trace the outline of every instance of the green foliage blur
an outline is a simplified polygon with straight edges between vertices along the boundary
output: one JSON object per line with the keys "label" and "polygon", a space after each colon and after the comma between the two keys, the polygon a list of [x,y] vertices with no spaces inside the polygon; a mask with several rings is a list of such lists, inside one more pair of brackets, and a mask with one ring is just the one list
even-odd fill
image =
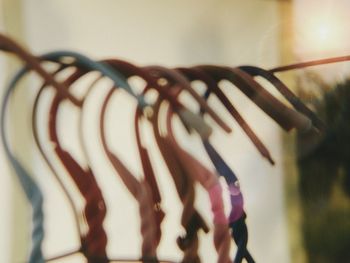
{"label": "green foliage blur", "polygon": [[[316,136],[311,137],[306,134],[298,134],[297,145],[298,167],[300,179],[299,183],[302,211],[302,234],[308,262],[326,263],[331,262],[350,262],[350,79],[343,83],[324,89],[322,96],[314,97],[310,103],[318,115],[327,124],[327,129]],[[308,93],[303,95],[308,98]]]}

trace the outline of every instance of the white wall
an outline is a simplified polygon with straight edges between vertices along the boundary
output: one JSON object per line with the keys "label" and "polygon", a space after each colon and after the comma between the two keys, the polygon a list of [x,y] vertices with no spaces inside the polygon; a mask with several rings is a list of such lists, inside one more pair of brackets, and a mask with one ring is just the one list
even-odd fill
{"label": "white wall", "polygon": [[[278,39],[279,21],[277,4],[273,1],[215,0],[195,1],[120,0],[86,1],[53,0],[49,1],[27,0],[23,2],[25,39],[29,48],[37,54],[57,49],[72,49],[89,55],[95,58],[115,57],[125,59],[138,64],[159,64],[171,66],[205,63],[232,65],[251,64],[267,67],[278,65]],[[231,99],[269,148],[277,163],[276,167],[271,167],[260,156],[236,124],[224,112],[223,115],[233,127],[234,133],[228,136],[217,130],[212,141],[239,176],[245,197],[250,235],[249,248],[258,262],[289,262],[289,254],[285,221],[281,157],[280,129],[243,96],[229,85],[224,85],[230,92]],[[109,234],[108,252],[115,257],[129,255],[139,256],[138,216],[135,203],[104,160],[98,158],[94,168],[110,209],[105,226]],[[76,247],[77,243],[70,213],[60,191],[39,157],[35,167],[45,194],[47,221],[46,225],[47,235],[44,246],[46,255],[53,255]],[[169,215],[163,225],[164,238],[159,249],[160,257],[179,259],[181,255],[174,241],[181,230],[179,226],[180,207],[172,184],[159,158],[154,158],[164,199],[164,208]],[[109,138],[111,146],[138,175],[141,170],[139,165],[134,166],[133,158],[135,151],[128,125],[121,130],[114,121],[117,116],[119,122],[128,124],[134,104],[131,99],[125,96],[117,96],[110,112]],[[74,132],[74,125],[77,115],[72,107],[66,106],[64,112],[66,125],[64,142],[71,146],[81,161],[82,157],[75,142],[77,138]],[[182,145],[202,160],[207,161],[199,142],[198,138],[186,138],[179,130]],[[215,256],[212,241],[210,235],[203,236],[200,251],[204,262],[215,262]],[[206,194],[199,188],[196,204],[210,223],[211,215]],[[89,102],[91,120],[86,122],[89,127],[97,127],[93,109],[106,90],[96,91]],[[100,152],[98,141],[91,140],[88,145],[91,152]],[[92,130],[87,136],[96,139],[96,131]],[[43,126],[40,133],[45,137],[45,131]],[[14,256],[13,261],[23,260]],[[131,149],[123,153],[121,149]],[[124,212],[130,209],[130,213]]]}

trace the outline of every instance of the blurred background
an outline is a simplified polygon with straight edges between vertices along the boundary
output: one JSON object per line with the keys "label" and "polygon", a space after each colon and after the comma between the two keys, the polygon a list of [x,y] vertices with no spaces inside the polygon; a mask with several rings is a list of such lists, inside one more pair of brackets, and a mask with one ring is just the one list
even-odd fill
{"label": "blurred background", "polygon": [[[350,2],[346,0],[189,0],[185,1],[137,0],[74,0],[0,0],[0,27],[2,32],[8,34],[38,55],[53,50],[75,50],[96,59],[116,57],[141,65],[158,64],[172,67],[200,64],[214,64],[234,66],[251,64],[268,69],[280,65],[309,60],[350,54],[350,43],[346,30],[350,23],[348,13]],[[247,219],[250,236],[248,247],[258,262],[350,262],[350,201],[350,162],[349,141],[350,129],[348,119],[350,93],[349,86],[350,63],[340,63],[277,75],[324,120],[330,129],[324,137],[313,139],[293,132],[285,133],[244,96],[226,83],[222,84],[231,99],[271,152],[276,162],[274,168],[264,161],[237,125],[226,115],[222,113],[235,131],[229,136],[218,130],[214,133],[213,142],[240,178],[246,205]],[[29,79],[14,96],[11,117],[11,133],[15,139],[12,144],[21,159],[36,177],[45,194],[46,236],[43,250],[48,257],[77,247],[72,216],[59,190],[33,145],[31,135],[28,131],[29,115],[35,88],[31,88],[34,80]],[[0,232],[0,262],[24,262],[30,246],[30,209],[4,156],[0,150],[0,209],[1,213]],[[108,253],[114,257],[131,256],[137,258],[140,254],[140,240],[138,229],[137,206],[120,182],[116,180],[111,171],[100,162],[95,168],[109,209],[105,225],[109,235]],[[164,209],[168,215],[163,226],[165,233],[159,249],[159,256],[178,260],[182,257],[174,241],[181,231],[179,221],[181,210],[170,179],[159,178],[164,199]],[[122,154],[125,161],[136,174],[141,174],[141,166],[132,164],[135,151],[128,126],[120,132],[112,118],[124,118],[125,123],[130,122],[134,105],[126,96],[117,100],[118,107],[111,109],[109,130],[111,147]],[[64,145],[71,145],[79,159],[79,147],[74,145],[77,139],[73,129],[76,120],[74,110],[67,107],[64,120],[71,129],[62,130]],[[0,82],[3,86],[20,63],[2,53],[0,60]],[[216,262],[211,235],[202,235],[200,251],[203,262]],[[181,142],[184,147],[202,161],[206,161],[198,139],[183,136]],[[196,205],[210,223],[211,215],[206,194],[198,186]],[[157,174],[167,173],[159,158],[155,158]],[[71,258],[61,262],[84,262],[79,258]],[[271,86],[260,80],[265,87],[278,96]],[[93,152],[98,146],[91,142],[90,148]],[[97,102],[104,92],[95,95]],[[132,149],[124,153],[117,149]],[[120,211],[132,211],[121,216]],[[45,120],[41,124],[44,130]]]}

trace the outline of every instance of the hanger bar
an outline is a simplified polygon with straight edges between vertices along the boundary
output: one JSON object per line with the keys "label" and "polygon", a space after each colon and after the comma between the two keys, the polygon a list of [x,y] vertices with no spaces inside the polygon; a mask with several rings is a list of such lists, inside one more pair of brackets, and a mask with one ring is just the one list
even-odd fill
{"label": "hanger bar", "polygon": [[350,60],[350,56],[339,56],[341,57],[336,57],[323,59],[308,61],[309,62],[304,62],[296,63],[278,67],[273,68],[269,70],[269,72],[274,73],[287,71],[292,70],[300,69],[308,67],[316,66],[321,65],[335,63],[348,61]]}

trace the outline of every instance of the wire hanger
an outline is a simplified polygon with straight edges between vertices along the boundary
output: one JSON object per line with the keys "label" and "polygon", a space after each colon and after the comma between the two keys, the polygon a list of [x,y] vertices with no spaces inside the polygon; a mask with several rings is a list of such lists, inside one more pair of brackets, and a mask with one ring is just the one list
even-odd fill
{"label": "wire hanger", "polygon": [[234,68],[204,65],[206,66],[197,66],[209,74],[218,82],[222,80],[227,80],[233,84],[238,88],[249,98],[286,131],[288,131],[293,128],[303,131],[305,131],[311,128],[311,120],[302,114],[286,106],[278,100],[267,91],[248,74],[238,68]]}
{"label": "wire hanger", "polygon": [[[144,247],[143,251],[146,251],[150,249],[150,244],[154,243],[150,238],[152,239],[152,225],[149,224],[152,220],[149,215],[151,210],[147,205],[147,192],[145,188],[141,189],[142,185],[136,186],[138,189],[137,199],[141,202],[140,208],[143,213],[142,220],[142,232],[145,238]],[[95,246],[99,244],[105,244],[104,238],[100,239],[102,235],[97,235],[97,231],[102,226],[102,222],[94,217],[95,218],[90,218],[96,227],[96,223],[101,226],[95,230],[96,233],[91,233],[91,237],[88,241],[85,246],[88,247],[90,242],[90,246]],[[96,260],[104,261],[108,260],[106,256],[102,256],[95,251],[88,249],[87,257],[96,262]],[[81,72],[75,72],[78,74],[73,74],[65,83],[70,85],[80,77],[82,76]],[[100,78],[98,78],[91,86],[88,90],[83,99],[82,108],[84,105],[85,99],[89,94],[96,83]],[[151,256],[147,255],[142,257],[142,261],[147,262],[154,261]],[[80,114],[80,136],[82,139],[82,118],[82,114]],[[91,188],[90,193],[86,193],[90,200],[93,196],[93,192]],[[56,114],[51,114],[51,120],[53,121],[52,115],[53,117]],[[112,91],[116,91],[116,89],[112,88]],[[135,186],[134,181],[131,185]],[[88,227],[92,228],[91,223]],[[75,167],[79,164],[75,163]],[[55,130],[54,128],[50,130]],[[130,186],[130,181],[128,185]],[[130,176],[128,179],[130,180]],[[84,143],[81,144],[84,145]]]}
{"label": "wire hanger", "polygon": [[120,160],[109,148],[105,136],[105,115],[108,103],[112,95],[116,90],[112,88],[104,100],[102,108],[100,112],[100,134],[104,150],[109,160],[126,187],[133,196],[137,201],[139,205],[139,209],[141,222],[142,248],[142,256],[141,260],[145,259],[149,259],[156,260],[156,250],[157,246],[156,239],[156,228],[154,215],[152,212],[154,206],[152,204],[151,191],[146,181],[141,181],[140,183],[124,164]]}
{"label": "wire hanger", "polygon": [[215,94],[220,101],[225,107],[231,115],[237,122],[244,131],[249,138],[253,143],[263,157],[264,157],[272,164],[274,164],[274,161],[271,156],[266,146],[265,146],[243,118],[238,111],[219,87],[218,83],[212,79],[210,75],[206,73],[202,70],[197,68],[176,68],[190,80],[188,81],[193,81],[197,80],[201,81],[206,85],[207,89],[205,93],[205,99],[208,99],[211,93]]}
{"label": "wire hanger", "polygon": [[231,211],[229,217],[229,225],[232,231],[231,233],[234,240],[237,245],[237,251],[233,263],[241,263],[244,257],[248,263],[256,262],[254,260],[246,248],[248,240],[248,230],[245,221],[246,217],[246,213],[244,211],[244,202],[242,193],[240,189],[239,181],[235,174],[231,169],[225,162],[208,140],[202,140],[205,149],[207,153],[215,167],[218,174],[224,177],[227,183],[230,194],[231,207]]}
{"label": "wire hanger", "polygon": [[[254,260],[250,254],[246,249],[248,238],[248,233],[245,221],[246,215],[243,209],[243,197],[239,185],[239,181],[234,173],[210,143],[208,139],[203,139],[202,141],[206,151],[215,167],[218,174],[224,177],[228,185],[230,194],[231,204],[231,210],[229,219],[232,235],[238,247],[234,262],[237,263],[241,262],[244,257],[247,259],[247,262],[254,262]],[[184,72],[191,81],[196,80],[200,80],[205,83],[209,91],[217,95],[220,100],[227,102],[223,105],[231,105],[226,96],[219,88],[216,82],[212,80],[210,76],[198,69],[177,68],[182,72]],[[250,129],[248,125],[235,109],[232,104],[233,112],[232,110],[233,115],[242,127],[250,137],[261,153],[271,161],[272,160],[268,151],[265,147]],[[210,97],[210,92],[206,91],[205,94],[206,99]]]}
{"label": "wire hanger", "polygon": [[[169,82],[176,82],[179,84],[179,88],[184,89],[189,92],[192,97],[198,102],[200,106],[206,110],[206,111],[213,119],[224,131],[228,133],[231,132],[231,128],[211,109],[213,108],[208,107],[208,106],[204,99],[195,92],[190,85],[190,84],[185,77],[178,72],[164,67],[158,66],[148,66],[143,68],[150,73],[150,74],[158,79],[164,78],[165,79]],[[197,116],[198,119],[198,115],[194,115],[193,118]]]}
{"label": "wire hanger", "polygon": [[[194,191],[193,180],[186,175],[178,161],[173,154],[170,147],[161,135],[158,128],[157,112],[154,110],[153,114],[145,116],[147,120],[151,121],[152,126],[156,143],[175,184],[176,189],[183,205],[183,210],[181,218],[181,223],[185,231],[185,236],[177,238],[177,243],[179,247],[185,253],[181,262],[199,262],[198,251],[198,240],[197,233],[201,228],[206,234],[209,230],[208,227],[199,213],[194,208]],[[157,104],[162,102],[159,100],[154,104],[154,109],[157,109]],[[147,86],[142,93],[144,94],[151,88]]]}
{"label": "wire hanger", "polygon": [[[217,262],[230,262],[229,256],[230,246],[230,242],[227,219],[225,215],[222,197],[222,189],[217,176],[210,171],[177,144],[172,128],[171,121],[173,114],[172,110],[169,106],[167,110],[166,127],[166,133],[165,137],[169,142],[176,156],[186,172],[187,176],[191,176],[194,180],[199,182],[208,192],[210,198],[212,213],[213,211],[214,233],[214,244],[218,254],[218,258]],[[176,94],[179,94],[180,89],[178,89]]]}
{"label": "wire hanger", "polygon": [[[121,87],[138,100],[138,106],[135,117],[136,138],[141,157],[145,178],[143,190],[147,192],[144,196],[148,201],[146,210],[160,222],[162,217],[160,205],[161,200],[147,151],[141,144],[139,120],[145,116],[151,121],[157,144],[169,169],[174,172],[172,175],[184,207],[182,223],[186,230],[186,237],[178,239],[178,244],[185,251],[184,259],[193,259],[196,263],[199,259],[197,253],[198,243],[197,230],[209,231],[204,221],[194,209],[193,204],[194,197],[193,184],[197,179],[209,192],[214,210],[214,221],[219,220],[221,225],[224,220],[222,216],[223,210],[219,198],[221,190],[212,173],[191,156],[178,146],[172,130],[171,121],[175,111],[187,130],[197,130],[201,135],[205,147],[212,159],[216,159],[215,166],[219,173],[229,175],[235,180],[230,183],[230,190],[237,195],[235,202],[237,214],[232,216],[235,228],[243,231],[239,234],[232,232],[236,242],[240,243],[236,259],[238,263],[243,256],[250,257],[245,249],[247,237],[244,220],[243,201],[235,175],[208,141],[211,131],[200,116],[189,111],[175,98],[183,89],[187,90],[208,113],[226,132],[230,132],[230,128],[192,88],[186,78],[178,72],[159,66],[145,67],[143,70],[118,60],[114,65],[105,62],[99,63],[77,53],[68,51],[48,53],[39,59],[30,54],[12,40],[0,34],[0,49],[13,53],[26,62],[27,66],[14,77],[5,93],[1,114],[1,129],[5,152],[15,170],[28,199],[33,208],[32,248],[29,257],[29,262],[44,262],[41,244],[44,238],[43,217],[43,196],[33,177],[29,174],[10,148],[6,134],[6,111],[9,99],[18,81],[30,70],[34,70],[46,81],[40,89],[34,104],[32,119],[34,137],[40,152],[45,154],[39,141],[35,119],[39,98],[48,84],[56,89],[56,96],[51,107],[53,119],[50,135],[52,140],[56,143],[63,162],[73,175],[87,178],[91,184],[98,187],[91,170],[86,171],[60,146],[55,127],[55,121],[59,103],[67,99],[81,110],[85,101],[78,99],[70,93],[68,88],[73,82],[92,70],[100,72],[114,81],[116,87]],[[322,121],[297,98],[273,73],[318,65],[350,60],[350,56],[340,57],[294,64],[267,70],[251,66],[244,66],[237,68],[221,67],[205,65],[195,67],[189,70],[183,68],[177,69],[191,79],[200,79],[208,86],[207,99],[211,92],[215,93],[246,133],[263,156],[274,163],[267,149],[218,87],[218,81],[225,79],[236,85],[246,95],[285,130],[296,128],[302,132],[323,132],[326,128]],[[135,71],[151,80],[144,92],[154,87],[159,93],[158,102],[154,105],[147,104],[142,95],[136,95],[127,82],[127,77],[123,74],[136,75]],[[61,66],[56,73],[69,66],[75,66],[77,70],[65,83],[55,82],[55,74],[50,74],[40,65],[40,61],[57,61]],[[254,75],[263,77],[276,87],[295,109],[287,107],[269,93],[254,80]],[[227,252],[225,229],[214,225],[222,240],[214,240],[221,262],[226,262],[225,256]],[[164,100],[169,101],[172,106],[167,108],[167,118],[162,134],[159,116],[160,110],[164,108]],[[86,253],[91,262],[111,260],[99,252]],[[161,236],[160,227],[149,228],[150,232],[155,232],[153,239],[158,244]],[[89,202],[91,207],[103,200],[101,191],[94,197],[97,203]],[[155,81],[161,78],[166,79],[167,84],[162,87]],[[140,260],[146,262],[157,260],[152,256],[147,256]],[[152,110],[154,116],[148,116],[142,111],[147,108]],[[66,191],[70,206],[74,209],[74,204]],[[193,167],[199,170],[199,175],[192,172]],[[68,66],[65,62],[67,58],[72,62]],[[117,68],[124,68],[125,73],[121,73]],[[125,172],[126,167],[116,163]],[[172,156],[171,149],[175,150],[176,156]],[[105,112],[110,95],[103,109]],[[101,129],[102,133],[104,128],[102,119]],[[89,157],[84,147],[85,157]],[[101,220],[96,225],[103,226]],[[134,259],[125,261],[137,262]],[[85,252],[83,248],[77,252]],[[101,215],[106,212],[104,207]],[[76,225],[78,220],[75,212]],[[204,174],[209,177],[199,177]],[[152,184],[151,189],[145,189]],[[81,231],[77,225],[77,232]],[[49,165],[55,175],[54,169]],[[152,207],[149,203],[157,205]],[[100,247],[105,247],[102,242]],[[81,184],[84,180],[78,180]],[[63,257],[59,256],[51,260]],[[95,239],[95,234],[91,240]],[[69,255],[75,252],[65,254]]]}
{"label": "wire hanger", "polygon": [[[180,198],[184,205],[184,210],[181,221],[186,230],[186,236],[178,239],[178,245],[185,253],[182,262],[199,262],[200,260],[197,253],[198,245],[197,231],[202,227],[206,233],[208,231],[207,227],[203,220],[193,208],[194,197],[193,180],[197,177],[192,174],[189,176],[189,167],[183,164],[184,160],[188,162],[192,161],[199,170],[203,173],[203,167],[190,158],[187,158],[180,160],[174,156],[173,146],[168,139],[162,138],[158,127],[159,119],[158,119],[161,101],[159,99],[154,107],[154,111],[151,118],[156,141],[170,172],[173,177],[175,184],[180,196]],[[230,245],[229,236],[225,237],[225,231],[227,231],[227,224],[219,224],[221,223],[215,225],[215,242],[216,247],[219,252],[219,262],[226,262],[225,255],[228,254]],[[155,69],[163,71],[162,77],[166,76],[171,82],[175,82],[179,87],[179,91],[181,91],[182,84],[191,89],[191,87],[183,76],[178,81],[178,73],[174,75],[171,70],[153,66],[146,69]],[[214,204],[214,209],[217,213],[215,219],[216,220],[220,221],[220,212],[223,213],[223,207],[219,199],[213,199],[218,203]],[[205,128],[199,126],[197,129],[203,137],[208,137],[212,131]],[[217,185],[214,189],[220,192],[221,186]],[[143,93],[144,95],[147,91],[147,86]],[[224,215],[221,219],[225,220]],[[168,85],[166,88],[170,90]],[[189,188],[188,184],[190,182],[190,188]],[[208,192],[213,193],[214,190]],[[210,197],[214,197],[212,193]],[[170,119],[170,114],[167,118]]]}
{"label": "wire hanger", "polygon": [[[143,71],[142,69],[138,69],[134,66],[131,66],[130,64],[125,67],[124,62],[118,61],[114,61],[115,62],[114,63],[118,62],[119,63],[118,68],[118,70],[123,72],[126,76],[129,76],[136,75],[141,77],[148,82],[148,87],[152,87],[164,92],[166,90],[162,87],[158,87],[158,85],[154,78],[155,77],[150,77],[147,72]],[[156,196],[158,195],[159,197],[159,193],[155,193],[153,198],[157,203],[154,204],[154,206],[158,212],[159,209],[159,202],[160,198]],[[153,174],[150,174],[151,177],[149,181],[150,181],[150,185],[155,185],[155,179]],[[145,163],[145,159],[141,157],[142,163],[143,163],[143,167],[151,167],[149,162]],[[179,112],[181,109],[177,108],[182,105],[180,103],[176,101],[175,106]],[[138,107],[137,111],[140,115],[141,109]],[[150,172],[146,168],[145,173],[145,175]],[[110,97],[111,95],[113,91],[112,90],[109,94]],[[173,99],[170,102],[174,101],[173,97],[170,97]],[[146,154],[146,158],[150,158]],[[101,122],[103,118],[101,115]],[[125,72],[126,69],[129,72]],[[160,217],[162,217],[162,214],[160,214]],[[174,78],[177,79],[176,75]],[[162,93],[160,93],[161,97]],[[107,103],[106,101],[103,103]],[[135,124],[136,128],[137,124]],[[105,141],[104,144],[106,145]],[[114,62],[110,61],[108,62]]]}
{"label": "wire hanger", "polygon": [[[195,177],[205,186],[206,186],[214,203],[213,206],[215,217],[216,224],[215,233],[216,237],[214,242],[219,253],[219,262],[226,262],[228,258],[229,247],[230,241],[224,237],[225,227],[227,232],[227,224],[220,222],[220,220],[226,221],[225,216],[222,216],[223,210],[222,202],[220,206],[220,197],[212,193],[216,191],[220,192],[221,186],[215,183],[215,176],[211,175],[209,171],[202,166],[194,159],[180,148],[178,148],[178,151],[181,151],[181,154],[177,154],[178,161],[183,168],[183,172],[187,173],[187,176],[192,176],[192,181]],[[168,165],[169,170],[172,170],[174,161],[177,162],[172,157],[173,161],[169,160],[169,146],[171,146],[173,155],[174,145],[175,141],[171,141],[171,138],[164,138],[162,139],[157,127],[154,127],[154,129],[156,136],[156,140],[159,146],[165,160]],[[199,262],[199,258],[193,253],[193,249],[185,251],[185,257],[183,262]],[[153,125],[156,126],[159,121],[158,118],[159,113],[160,103],[159,100],[155,107],[156,109],[154,115],[158,116],[152,120]],[[212,178],[215,187],[211,188],[210,180],[205,182],[205,176],[201,178],[200,174],[204,175],[205,174]],[[191,170],[190,166],[193,168],[194,165],[197,169],[197,173],[193,173],[191,174],[190,170]],[[170,128],[169,124],[170,124],[171,115],[167,115],[168,120],[167,127]],[[191,243],[195,244],[195,248],[198,248],[198,239]],[[162,145],[165,141],[168,145],[168,146],[162,147]],[[190,255],[193,259],[189,259]],[[209,134],[204,135],[209,137]],[[193,202],[194,197],[193,195],[192,202]],[[168,148],[168,151],[164,150]],[[185,238],[191,238],[190,236]],[[227,259],[224,257],[227,256]]]}
{"label": "wire hanger", "polygon": [[[57,114],[62,100],[56,93],[50,105],[49,116],[50,114],[49,125],[49,131],[50,139],[54,145],[54,151],[77,186],[85,201],[85,205],[83,215],[88,227],[87,233],[81,236],[81,250],[88,260],[90,262],[107,262],[106,248],[107,242],[107,236],[103,227],[103,223],[106,213],[106,207],[101,190],[90,167],[90,163],[84,147],[84,143],[80,143],[86,163],[88,164],[87,168],[83,168],[75,160],[69,152],[62,148],[57,132]],[[65,83],[69,88],[79,78],[74,73],[66,79]],[[84,99],[82,105],[84,104]]]}
{"label": "wire hanger", "polygon": [[252,66],[240,66],[239,68],[251,75],[253,77],[259,76],[262,77],[270,82],[287,100],[294,108],[306,116],[311,120],[313,125],[318,131],[322,131],[326,128],[323,122],[317,117],[315,113],[308,108],[306,106],[287,86],[270,71],[258,67]]}
{"label": "wire hanger", "polygon": [[[30,263],[34,262],[39,263],[44,262],[41,246],[44,236],[44,232],[43,223],[44,217],[42,208],[43,204],[43,197],[41,191],[33,179],[16,157],[11,150],[6,135],[6,110],[8,102],[17,80],[15,78],[9,85],[5,92],[2,103],[1,116],[1,137],[4,147],[5,153],[14,169],[28,200],[32,206],[33,212],[32,216],[33,220],[32,237],[33,242],[30,254],[28,259]],[[20,46],[10,39],[0,34],[0,49],[14,53],[16,55],[26,63],[28,67],[34,70],[50,84],[63,91],[65,89],[51,77],[41,66],[37,59],[26,51]]]}
{"label": "wire hanger", "polygon": [[[41,245],[44,235],[43,225],[42,202],[43,202],[41,193],[28,173],[12,154],[6,140],[5,133],[5,127],[2,125],[3,132],[2,137],[5,147],[5,151],[19,176],[21,180],[31,181],[25,185],[27,186],[22,186],[26,192],[28,198],[31,202],[34,211],[33,216],[34,223],[33,232],[33,245],[31,254],[29,258],[29,262],[43,262],[43,257],[41,249]],[[115,75],[113,70],[106,66],[100,63],[96,63],[86,57],[74,52],[55,52],[44,55],[42,59],[57,61],[61,58],[73,57],[75,61],[81,64],[86,68],[96,70],[111,78],[116,84],[121,84],[121,86],[130,90],[131,92],[131,89],[125,80],[119,78],[122,75]],[[19,53],[19,56],[28,60],[28,65],[45,78],[46,83],[52,84],[56,88],[57,88],[60,95],[69,98],[73,104],[79,105],[81,102],[70,95],[62,84],[56,82],[51,75],[41,68],[40,64],[35,57],[27,53],[12,41],[0,36],[0,42],[2,49],[7,43],[10,47],[6,50],[14,50]],[[5,125],[5,111],[8,99],[18,80],[27,72],[28,68],[25,68],[18,74],[19,76],[6,92],[3,100],[2,121]],[[142,99],[135,96],[139,101],[140,106],[145,104]],[[3,40],[5,44],[2,43]]]}
{"label": "wire hanger", "polygon": [[[101,235],[95,235],[98,233],[92,233],[91,234],[91,238],[85,238],[85,246],[87,249],[87,251],[81,250],[79,251],[84,253],[87,258],[93,262],[104,262],[108,260],[106,256],[101,256],[101,254],[96,253],[91,249],[89,249],[89,244],[90,242],[90,246],[95,244],[95,249],[97,244],[97,248],[102,246],[104,247],[103,244],[105,244],[104,238],[100,239]],[[57,107],[60,99],[57,95],[54,100],[53,106],[51,108],[51,116],[50,121],[54,124],[56,118],[55,117],[57,113]],[[75,81],[82,76],[82,72],[75,72],[75,74],[73,73],[65,82],[66,85],[70,87],[73,83]],[[82,106],[83,108],[84,104],[85,99],[88,95],[97,81],[95,81],[88,90],[83,100],[82,101]],[[144,228],[143,226],[143,232],[148,231],[148,233],[150,232],[151,228],[147,222],[147,220],[148,219],[144,220],[146,223]],[[89,227],[97,228],[95,224],[102,225],[102,221],[101,223],[100,220],[96,220],[96,217],[94,217],[94,224],[93,226],[89,225]],[[154,259],[150,258],[143,257],[141,260],[144,262],[154,262]],[[79,166],[73,159],[68,161],[69,165],[74,161],[74,165],[79,171],[83,169],[81,168],[78,169]],[[141,205],[141,209],[145,210],[147,212],[152,210],[146,207],[145,202]],[[85,178],[86,175],[82,175],[84,176],[80,176],[80,181],[84,181],[89,178]],[[92,191],[93,187],[89,194],[90,196],[87,201],[90,200],[91,202],[92,193],[96,191]],[[57,136],[57,134],[53,134],[55,135],[51,135],[51,139],[54,139],[54,142],[58,140],[53,138]],[[63,163],[67,161],[67,156],[63,155],[66,157],[62,159]],[[140,200],[146,200],[145,196],[144,195],[139,198]],[[51,133],[56,130],[52,126],[51,128]],[[145,244],[149,244],[149,243],[146,237],[146,241]],[[127,261],[139,261],[137,260],[130,260],[130,259]],[[52,112],[52,109],[56,110],[54,111],[56,112]],[[84,194],[88,196],[88,192]],[[82,131],[82,129],[80,129],[80,134]],[[111,89],[114,91],[117,89]],[[82,117],[82,114],[80,114],[80,117]],[[98,197],[96,201],[99,201]],[[147,218],[148,217],[146,215],[145,218]],[[100,79],[99,77],[97,80]],[[104,217],[104,212],[103,215]]]}
{"label": "wire hanger", "polygon": [[[38,112],[39,100],[45,88],[45,83],[40,88],[35,98],[33,106],[32,115],[32,129],[35,142],[38,149],[42,157],[52,173],[64,194],[68,202],[70,208],[73,213],[75,226],[76,232],[77,230],[78,239],[80,239],[81,245],[83,242],[83,236],[82,231],[80,227],[79,220],[79,214],[76,208],[73,200],[71,196],[58,175],[53,165],[49,159],[42,146],[39,136],[37,126],[37,118]],[[79,249],[73,252],[69,252],[59,256],[58,257],[59,258],[67,255],[71,255],[73,253],[78,253],[82,248],[82,244]],[[58,73],[66,67],[65,65],[61,65],[56,71],[52,73],[54,75]],[[53,259],[58,258],[53,256]],[[46,260],[50,262],[50,259]]]}

